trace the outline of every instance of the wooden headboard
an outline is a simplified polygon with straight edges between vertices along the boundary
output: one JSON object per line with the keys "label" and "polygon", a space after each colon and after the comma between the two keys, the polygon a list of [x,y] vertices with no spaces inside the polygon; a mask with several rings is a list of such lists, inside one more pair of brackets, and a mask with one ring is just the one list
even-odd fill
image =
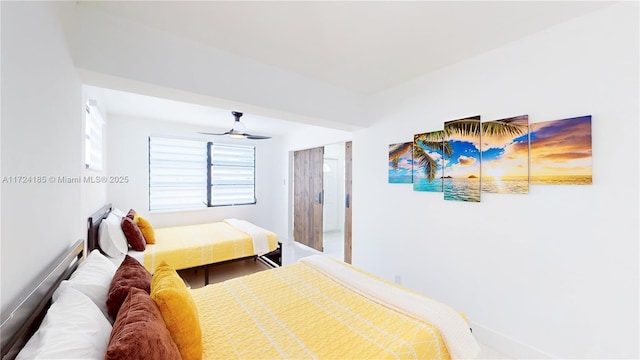
{"label": "wooden headboard", "polygon": [[38,276],[35,287],[30,289],[18,298],[17,302],[8,307],[9,313],[2,313],[2,321],[0,325],[1,355],[2,360],[15,358],[19,352],[38,328],[50,305],[52,295],[62,281],[68,279],[71,274],[77,267],[83,256],[84,240],[78,240],[72,247],[57,257],[55,261],[42,273]]}
{"label": "wooden headboard", "polygon": [[87,251],[90,252],[94,249],[100,249],[99,242],[99,230],[102,220],[108,216],[112,209],[112,204],[107,204],[101,208],[89,217],[87,226],[88,230],[87,239]]}

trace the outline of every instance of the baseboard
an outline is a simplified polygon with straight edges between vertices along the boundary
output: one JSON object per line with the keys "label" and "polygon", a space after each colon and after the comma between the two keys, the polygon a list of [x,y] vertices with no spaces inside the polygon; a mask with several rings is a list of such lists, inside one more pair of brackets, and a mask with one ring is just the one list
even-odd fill
{"label": "baseboard", "polygon": [[488,346],[515,359],[558,359],[559,357],[552,355],[534,347],[523,343],[497,331],[490,329],[472,321],[471,323],[473,334],[479,342]]}

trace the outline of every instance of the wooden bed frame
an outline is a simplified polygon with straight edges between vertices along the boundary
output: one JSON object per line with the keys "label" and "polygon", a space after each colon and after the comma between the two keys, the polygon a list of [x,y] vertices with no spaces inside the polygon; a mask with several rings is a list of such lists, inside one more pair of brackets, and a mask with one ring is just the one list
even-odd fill
{"label": "wooden bed frame", "polygon": [[2,321],[0,325],[1,359],[14,359],[30,338],[39,327],[51,303],[51,297],[62,281],[68,279],[78,266],[80,261],[84,256],[84,240],[78,240],[73,246],[57,257],[53,263],[43,272],[38,277],[35,287],[30,289],[22,295],[16,303],[9,307],[10,312],[2,315]]}
{"label": "wooden bed frame", "polygon": [[[192,271],[204,270],[204,280],[205,285],[209,284],[209,269],[215,266],[250,259],[259,260],[271,268],[280,267],[282,264],[282,243],[278,241],[278,247],[273,251],[264,255],[260,256],[255,255],[227,260],[198,266],[182,270],[194,270]],[[98,249],[102,252],[99,245],[99,228],[102,220],[106,218],[112,210],[112,204],[107,204],[100,209],[88,218],[88,233],[87,244],[88,252],[90,252],[94,249]]]}

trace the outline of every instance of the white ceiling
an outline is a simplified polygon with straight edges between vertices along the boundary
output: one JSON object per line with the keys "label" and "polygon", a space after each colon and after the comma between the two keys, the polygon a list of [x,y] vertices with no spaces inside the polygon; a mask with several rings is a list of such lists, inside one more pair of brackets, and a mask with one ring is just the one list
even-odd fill
{"label": "white ceiling", "polygon": [[230,52],[253,58],[258,61],[276,66],[362,94],[370,94],[393,86],[434,70],[500,46],[611,3],[592,1],[91,1],[82,3],[100,8],[111,13]]}
{"label": "white ceiling", "polygon": [[[226,51],[240,55],[363,95],[369,95],[446,66],[490,50],[586,13],[613,4],[609,1],[260,1],[80,1],[82,5],[94,7],[110,13]],[[141,101],[125,101],[121,99],[118,112],[146,111],[139,108]],[[158,110],[158,114],[168,117],[169,111]],[[130,104],[130,109],[124,108],[124,103]],[[168,107],[178,106],[167,102]],[[194,109],[194,114],[203,109]],[[246,124],[249,132],[253,128]]]}

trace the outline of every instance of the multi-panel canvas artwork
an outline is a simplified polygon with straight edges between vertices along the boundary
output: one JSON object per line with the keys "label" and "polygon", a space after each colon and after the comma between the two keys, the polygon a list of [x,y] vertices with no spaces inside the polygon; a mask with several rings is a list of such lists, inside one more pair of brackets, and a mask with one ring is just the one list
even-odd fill
{"label": "multi-panel canvas artwork", "polygon": [[389,145],[388,183],[412,183],[412,154],[413,142],[393,144]]}
{"label": "multi-panel canvas artwork", "polygon": [[529,143],[528,132],[529,124],[527,115],[514,117],[486,122],[482,122],[482,137],[481,184],[483,193],[529,193]]}
{"label": "multi-panel canvas artwork", "polygon": [[466,118],[445,122],[444,128],[445,142],[446,146],[450,147],[450,153],[445,153],[444,176],[443,187],[445,200],[453,200],[473,202],[479,202],[481,190],[480,183],[480,139],[481,133],[480,116]]}
{"label": "multi-panel canvas artwork", "polygon": [[414,191],[427,192],[443,192],[445,200],[480,202],[481,193],[517,194],[528,193],[530,184],[592,184],[592,140],[591,115],[530,124],[528,114],[480,123],[480,115],[446,122],[443,130],[415,134],[412,142],[389,144],[388,183],[412,183]]}
{"label": "multi-panel canvas artwork", "polygon": [[413,191],[443,192],[443,166],[444,132],[442,130],[414,135],[413,150]]}
{"label": "multi-panel canvas artwork", "polygon": [[572,184],[577,185],[592,184],[592,150],[591,115],[585,116],[531,124],[530,128],[531,150],[531,184]]}

